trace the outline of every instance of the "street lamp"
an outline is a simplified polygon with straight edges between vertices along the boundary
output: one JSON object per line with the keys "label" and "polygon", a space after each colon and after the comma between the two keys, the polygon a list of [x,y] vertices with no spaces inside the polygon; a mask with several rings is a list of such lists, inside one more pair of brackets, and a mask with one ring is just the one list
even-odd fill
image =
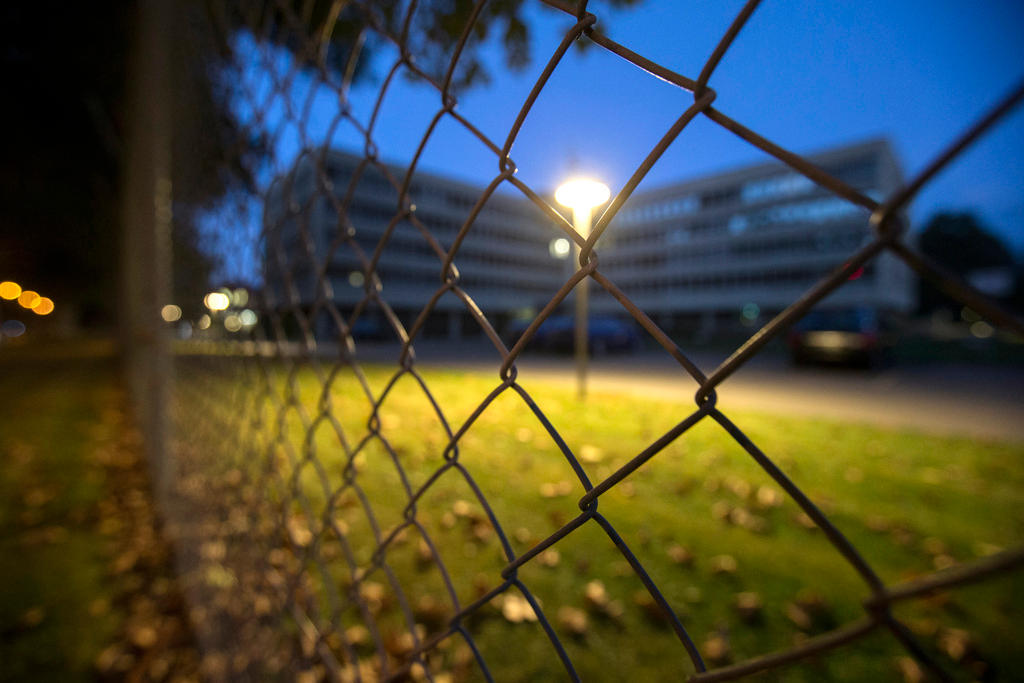
{"label": "street lamp", "polygon": [[[565,183],[556,190],[555,197],[560,204],[572,209],[574,226],[577,233],[586,240],[590,235],[592,209],[605,203],[610,197],[609,187],[595,180],[576,178]],[[581,400],[586,396],[586,379],[588,360],[588,290],[589,278],[584,278],[577,284],[575,296],[575,326],[574,353],[576,362],[578,395]],[[574,252],[579,265],[580,246],[576,244]]]}
{"label": "street lamp", "polygon": [[230,298],[224,293],[220,291],[207,293],[203,300],[205,306],[212,312],[217,312],[225,310],[230,306]]}

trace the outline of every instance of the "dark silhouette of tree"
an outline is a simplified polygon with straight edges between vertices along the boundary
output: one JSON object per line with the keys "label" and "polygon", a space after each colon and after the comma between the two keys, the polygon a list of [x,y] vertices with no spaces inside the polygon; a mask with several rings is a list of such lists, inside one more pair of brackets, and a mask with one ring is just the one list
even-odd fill
{"label": "dark silhouette of tree", "polygon": [[[0,277],[20,280],[62,302],[77,302],[83,322],[112,323],[117,308],[118,250],[126,120],[126,83],[138,0],[107,0],[97,3],[68,3],[57,9],[48,3],[0,2],[0,69],[4,74],[6,138],[0,158]],[[324,68],[336,75],[344,74],[354,49],[360,45],[363,58],[355,62],[354,78],[365,77],[366,56],[385,40],[371,36],[363,43],[361,29],[367,22],[396,36],[401,32],[405,2],[386,0],[362,3],[315,0],[258,3],[241,0],[168,0],[175,9],[169,75],[174,95],[172,160],[174,197],[175,292],[205,289],[216,256],[201,248],[196,218],[233,192],[249,192],[268,146],[259,132],[241,129],[230,106],[231,86],[220,66],[234,59],[233,37],[244,31],[257,40],[289,49],[304,68]],[[522,67],[529,59],[529,26],[524,16],[525,0],[494,0],[485,4],[452,84],[463,88],[488,78],[475,47],[497,33],[504,44],[507,66]],[[416,30],[410,33],[409,53],[426,74],[439,80],[476,4],[470,0],[421,0],[415,18]],[[640,0],[610,0],[613,6],[633,5]]]}
{"label": "dark silhouette of tree", "polygon": [[[359,43],[362,27],[368,26],[396,37],[402,35],[409,5],[406,0],[376,0],[369,2],[338,3],[333,0],[312,0],[272,3],[262,11],[254,11],[252,2],[206,0],[215,24],[221,27],[221,56],[230,54],[229,37],[237,30],[250,31],[258,38],[289,49],[303,63],[320,66],[340,74],[345,72],[354,46]],[[525,14],[526,0],[490,0],[481,7],[453,78],[456,88],[487,82],[490,77],[476,48],[497,34],[504,48],[506,68],[521,69],[530,62],[530,26]],[[420,70],[439,82],[446,74],[451,56],[479,0],[419,0],[411,21],[414,28],[407,35],[408,54]],[[372,53],[375,47],[386,41],[375,31],[368,33],[367,51]],[[605,6],[626,7],[638,4],[643,0],[608,0]],[[560,4],[571,10],[576,4],[567,0]],[[356,63],[359,70],[367,66],[364,60]],[[587,41],[579,41],[580,48],[587,46]]]}
{"label": "dark silhouette of tree", "polygon": [[[110,0],[100,3],[71,3],[58,11],[44,3],[0,3],[0,69],[5,75],[5,128],[8,132],[0,162],[0,274],[47,294],[62,306],[76,305],[81,323],[107,325],[114,321],[119,306],[118,279],[121,209],[127,109],[127,79],[136,9],[135,0]],[[200,249],[194,221],[195,210],[247,182],[245,155],[258,150],[258,144],[237,145],[238,129],[228,111],[224,92],[213,79],[201,55],[189,53],[177,42],[169,61],[169,77],[176,96],[172,179],[175,190],[175,218],[172,238],[175,248],[175,281],[186,286],[199,284],[213,268],[212,256]],[[175,20],[186,22],[187,15],[179,12]]]}
{"label": "dark silhouette of tree", "polygon": [[[947,269],[965,279],[974,271],[988,268],[1013,266],[1013,257],[1006,245],[985,228],[972,213],[940,213],[931,218],[917,240],[921,252],[933,259]],[[929,312],[941,307],[948,308],[960,308],[955,302],[926,281],[921,280],[919,291],[919,307],[921,312]]]}

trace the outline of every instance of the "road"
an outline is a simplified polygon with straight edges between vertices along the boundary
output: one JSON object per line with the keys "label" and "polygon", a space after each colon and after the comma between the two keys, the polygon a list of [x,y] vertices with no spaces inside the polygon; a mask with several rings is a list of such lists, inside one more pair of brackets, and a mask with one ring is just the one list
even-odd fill
{"label": "road", "polygon": [[[727,413],[732,408],[790,415],[827,417],[942,434],[1024,442],[1024,367],[1015,366],[938,364],[907,365],[872,371],[837,368],[794,368],[780,355],[764,354],[738,370],[718,387],[718,407]],[[697,385],[666,353],[645,353],[598,358],[591,364],[589,387],[596,392],[605,390],[693,403]],[[573,387],[576,377],[571,357],[535,356],[518,361],[519,381],[528,387],[531,382],[551,382]],[[498,355],[417,344],[417,357],[422,364],[455,366],[497,374]],[[725,357],[702,353],[691,358],[706,373],[710,373]]]}

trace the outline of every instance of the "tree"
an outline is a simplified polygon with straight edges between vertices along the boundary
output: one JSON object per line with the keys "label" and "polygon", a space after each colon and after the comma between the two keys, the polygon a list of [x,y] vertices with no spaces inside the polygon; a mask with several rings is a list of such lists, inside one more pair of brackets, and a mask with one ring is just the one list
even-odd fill
{"label": "tree", "polygon": [[[7,132],[0,169],[0,276],[15,279],[52,297],[60,307],[78,307],[80,324],[109,325],[116,317],[120,298],[117,293],[126,109],[126,78],[136,4],[134,0],[111,0],[101,3],[73,3],[56,11],[46,3],[0,3],[0,67],[5,75]],[[226,112],[225,101],[198,63],[178,52],[170,60],[178,107],[175,118],[185,122],[202,117],[204,124],[180,126],[172,176],[178,197],[173,239],[181,259],[174,260],[177,268],[196,273],[209,273],[212,258],[199,249],[191,209],[224,194],[231,185],[245,180],[242,163],[230,174],[194,162],[199,159],[227,160],[235,125],[231,116],[210,116],[211,112]],[[176,281],[190,280],[175,272]]]}
{"label": "tree", "polygon": [[[952,272],[965,279],[973,272],[983,269],[1001,267],[1011,268],[1014,264],[1011,253],[1005,244],[987,230],[973,214],[963,213],[939,213],[931,218],[918,239],[918,245],[921,252]],[[922,312],[929,312],[941,307],[949,308],[959,306],[928,282],[921,280],[919,292],[919,307]]]}
{"label": "tree", "polygon": [[[252,4],[239,0],[206,0],[210,13],[225,30],[225,38],[238,30],[257,31],[266,40],[289,49],[303,62],[312,62],[322,57],[323,66],[338,73],[344,73],[362,27],[369,25],[397,36],[401,34],[409,5],[408,0],[378,0],[360,3],[338,3],[333,0],[313,0],[272,3],[262,12],[254,12]],[[504,48],[506,66],[514,70],[524,68],[530,61],[530,26],[524,11],[526,0],[490,0],[483,4],[459,63],[453,81],[457,88],[488,81],[489,75],[479,56],[477,48],[496,33]],[[408,39],[408,51],[420,69],[439,82],[444,77],[452,54],[479,0],[420,0],[416,6]],[[643,0],[608,0],[607,6],[626,7],[638,4]],[[229,42],[221,42],[221,56],[230,56]],[[313,48],[325,44],[328,49],[321,52]],[[563,5],[570,9],[576,4],[566,0]],[[368,47],[371,52],[375,44],[372,35]],[[367,64],[365,59],[356,64],[361,69]],[[577,44],[583,48],[587,43],[582,41]]]}
{"label": "tree", "polygon": [[[6,137],[0,159],[0,276],[24,282],[62,302],[76,302],[84,321],[112,322],[117,310],[117,271],[126,112],[126,77],[138,0],[108,0],[100,3],[70,3],[56,10],[50,3],[0,2],[0,68],[5,76]],[[333,0],[289,0],[260,4],[238,0],[167,0],[175,8],[170,75],[175,95],[173,158],[175,268],[176,289],[201,288],[215,257],[201,246],[196,221],[201,212],[233,192],[249,192],[268,146],[258,132],[242,130],[231,108],[231,89],[220,66],[234,59],[231,39],[241,31],[292,51],[302,65],[319,64],[341,74],[359,41],[360,27],[367,21],[398,34],[407,1],[386,0],[364,3],[338,3]],[[499,31],[509,67],[521,67],[528,62],[529,26],[524,16],[524,0],[494,0],[485,4],[456,76],[456,85],[467,86],[487,78],[475,47]],[[409,50],[430,76],[439,79],[475,5],[471,0],[420,0]],[[355,75],[361,76],[374,42],[367,43]],[[613,6],[632,5],[640,0],[610,0]],[[326,44],[322,56],[310,48]]]}

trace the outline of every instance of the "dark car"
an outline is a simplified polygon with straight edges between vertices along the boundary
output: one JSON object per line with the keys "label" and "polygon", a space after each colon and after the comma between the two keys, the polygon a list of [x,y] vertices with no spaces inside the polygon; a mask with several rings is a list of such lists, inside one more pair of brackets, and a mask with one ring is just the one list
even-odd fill
{"label": "dark car", "polygon": [[891,344],[890,336],[883,330],[878,311],[867,307],[812,311],[794,325],[788,334],[788,344],[792,359],[797,364],[813,362],[823,363],[854,364],[866,367],[878,365],[883,361]]}
{"label": "dark car", "polygon": [[[640,337],[634,324],[611,317],[591,317],[588,321],[588,350],[595,355],[611,352],[627,352],[637,350],[640,345]],[[542,350],[563,353],[572,353],[575,347],[575,319],[571,316],[552,316],[542,323],[528,345],[528,349]],[[509,328],[506,337],[507,344],[514,344],[525,330],[531,321],[515,321]]]}

